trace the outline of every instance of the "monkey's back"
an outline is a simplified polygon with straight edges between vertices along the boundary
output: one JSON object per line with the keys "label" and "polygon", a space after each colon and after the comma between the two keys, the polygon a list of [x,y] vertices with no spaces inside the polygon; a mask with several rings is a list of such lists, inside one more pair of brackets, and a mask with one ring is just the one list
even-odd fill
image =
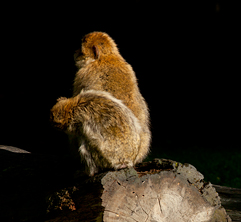
{"label": "monkey's back", "polygon": [[116,98],[122,101],[135,115],[143,124],[149,124],[149,115],[148,109],[146,103],[139,90],[135,74],[131,66],[125,61],[121,55],[114,55],[112,54],[104,56],[99,59],[94,61],[83,67],[76,73],[74,84],[74,96],[78,95],[82,90],[95,90],[108,92]]}

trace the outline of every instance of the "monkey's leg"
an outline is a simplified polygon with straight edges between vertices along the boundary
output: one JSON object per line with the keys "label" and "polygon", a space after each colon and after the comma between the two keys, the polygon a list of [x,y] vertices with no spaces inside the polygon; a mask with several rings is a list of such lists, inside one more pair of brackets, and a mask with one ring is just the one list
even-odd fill
{"label": "monkey's leg", "polygon": [[88,167],[88,171],[90,176],[92,176],[97,173],[98,173],[98,168],[97,168],[95,163],[90,153],[87,148],[86,144],[83,142],[80,147],[79,149],[80,155],[81,153],[82,158],[84,158]]}
{"label": "monkey's leg", "polygon": [[116,170],[121,169],[123,169],[129,167],[127,168],[133,167],[133,161],[131,159],[127,159],[119,158],[120,159],[115,158],[117,159],[111,161],[111,163],[114,169],[115,168]]}
{"label": "monkey's leg", "polygon": [[141,135],[141,142],[140,144],[139,151],[136,158],[134,162],[134,164],[142,162],[146,157],[148,155],[149,151],[150,142],[151,138],[150,139],[150,134],[147,130],[146,132],[142,132]]}

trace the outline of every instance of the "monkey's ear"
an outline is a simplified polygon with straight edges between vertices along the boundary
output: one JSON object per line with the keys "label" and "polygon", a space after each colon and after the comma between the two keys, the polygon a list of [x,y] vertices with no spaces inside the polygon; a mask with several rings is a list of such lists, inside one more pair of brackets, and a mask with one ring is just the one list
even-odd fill
{"label": "monkey's ear", "polygon": [[97,46],[95,44],[93,47],[93,51],[95,59],[99,59],[100,54],[99,56],[99,50]]}

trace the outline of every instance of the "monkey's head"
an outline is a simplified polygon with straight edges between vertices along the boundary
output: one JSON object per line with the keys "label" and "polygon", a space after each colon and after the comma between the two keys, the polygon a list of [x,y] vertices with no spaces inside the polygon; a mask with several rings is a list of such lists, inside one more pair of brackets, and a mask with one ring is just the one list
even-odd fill
{"label": "monkey's head", "polygon": [[71,112],[70,108],[71,108],[69,103],[68,102],[67,98],[59,98],[57,103],[53,106],[50,112],[50,121],[53,127],[57,129],[62,131],[66,131],[68,127],[71,117]]}
{"label": "monkey's head", "polygon": [[119,52],[115,42],[113,40],[108,34],[101,32],[93,32],[84,36],[82,40],[82,45],[81,49],[77,50],[74,56],[76,62],[76,66],[80,68],[94,61],[110,55],[119,55]]}

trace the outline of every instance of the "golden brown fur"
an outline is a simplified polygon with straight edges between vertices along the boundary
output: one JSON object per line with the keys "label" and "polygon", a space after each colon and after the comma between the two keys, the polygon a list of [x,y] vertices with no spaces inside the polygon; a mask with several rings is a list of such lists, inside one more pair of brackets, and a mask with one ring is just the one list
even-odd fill
{"label": "golden brown fur", "polygon": [[85,36],[82,41],[82,48],[77,51],[75,55],[76,66],[80,69],[76,74],[74,84],[74,90],[73,95],[76,96],[83,90],[88,90],[90,89],[108,92],[116,98],[122,101],[134,114],[140,122],[143,132],[141,136],[141,144],[139,152],[139,162],[141,162],[146,156],[149,151],[151,136],[149,128],[149,114],[147,105],[139,90],[135,74],[132,68],[124,59],[120,54],[116,45],[112,38],[108,34],[101,32],[92,32]]}
{"label": "golden brown fur", "polygon": [[130,167],[144,159],[149,151],[151,136],[149,128],[149,113],[146,103],[139,90],[135,74],[132,68],[123,58],[120,54],[115,43],[111,37],[105,33],[99,32],[93,32],[85,36],[82,41],[82,48],[76,51],[75,58],[76,65],[79,69],[76,74],[74,84],[73,97],[69,99],[61,98],[51,111],[53,124],[58,128],[68,133],[71,141],[77,140],[79,151],[87,164],[90,176],[97,172],[99,168],[113,168],[117,169],[125,167]]}
{"label": "golden brown fur", "polygon": [[131,167],[137,162],[136,158],[139,152],[141,127],[138,120],[134,115],[131,110],[126,107],[123,103],[106,92],[91,90],[83,92],[72,98],[68,99],[64,98],[60,99],[57,103],[51,110],[51,120],[55,127],[66,132],[68,134],[74,134],[78,139],[79,151],[84,158],[87,164],[87,170],[90,175],[97,173],[99,168],[113,168],[117,169],[125,167]]}

